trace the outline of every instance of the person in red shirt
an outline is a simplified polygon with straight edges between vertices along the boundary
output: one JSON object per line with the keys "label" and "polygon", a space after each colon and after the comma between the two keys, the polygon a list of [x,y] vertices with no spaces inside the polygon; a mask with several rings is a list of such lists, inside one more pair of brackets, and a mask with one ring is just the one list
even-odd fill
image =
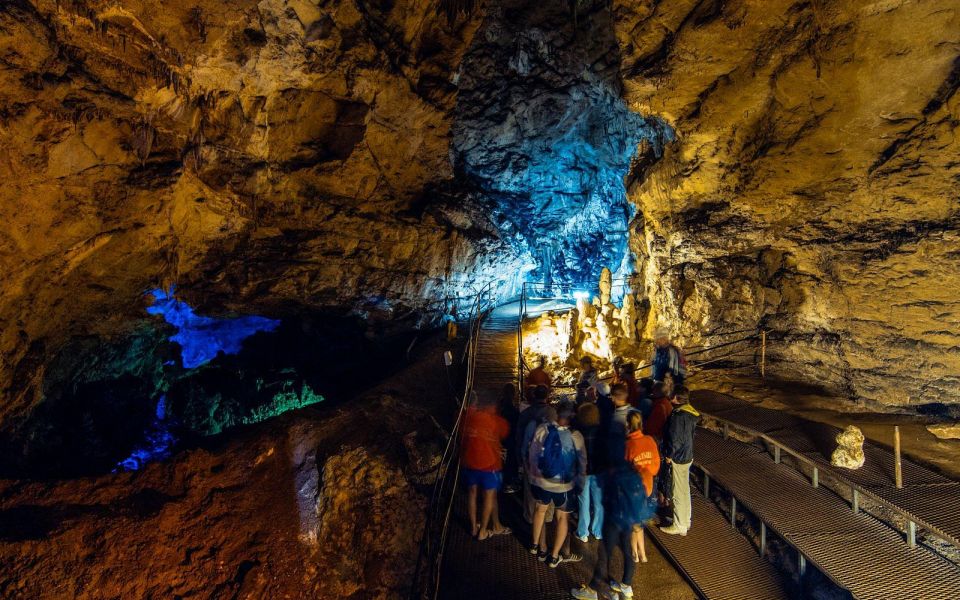
{"label": "person in red shirt", "polygon": [[526,396],[527,402],[532,404],[533,400],[532,396],[535,389],[541,385],[546,387],[548,397],[552,387],[552,377],[545,369],[546,360],[542,356],[537,359],[536,366],[525,376]]}
{"label": "person in red shirt", "polygon": [[651,393],[653,404],[650,414],[645,423],[645,433],[657,439],[658,441],[662,439],[664,426],[669,416],[673,409],[673,406],[662,383],[655,384]]}
{"label": "person in red shirt", "polygon": [[[496,535],[508,534],[511,530],[501,524],[499,517],[497,493],[502,484],[502,458],[503,450],[502,441],[509,435],[509,423],[497,413],[497,404],[494,399],[480,398],[473,392],[470,406],[465,414],[462,427],[461,448],[461,476],[468,488],[468,511],[472,534],[480,541]],[[482,514],[478,522],[477,516],[477,497],[480,489],[483,490]]]}

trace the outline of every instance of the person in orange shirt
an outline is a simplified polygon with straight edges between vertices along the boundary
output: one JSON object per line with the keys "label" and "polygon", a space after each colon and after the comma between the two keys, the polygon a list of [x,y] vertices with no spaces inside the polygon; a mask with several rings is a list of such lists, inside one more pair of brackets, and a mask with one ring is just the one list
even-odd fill
{"label": "person in orange shirt", "polygon": [[[502,458],[503,450],[502,441],[509,435],[509,423],[497,413],[497,404],[495,400],[486,398],[481,399],[473,392],[470,406],[465,414],[462,427],[461,448],[461,475],[468,489],[468,512],[473,536],[482,541],[496,535],[508,534],[511,530],[501,524],[499,517],[497,494],[502,484]],[[478,522],[477,516],[477,497],[481,487],[483,491],[482,514]]]}
{"label": "person in orange shirt", "polygon": [[[654,478],[660,470],[661,460],[656,440],[652,437],[643,433],[642,422],[642,415],[638,412],[630,412],[627,419],[626,459],[641,476],[649,505],[652,506],[652,496],[654,492]],[[643,522],[634,525],[632,541],[634,562],[647,562],[643,530]]]}

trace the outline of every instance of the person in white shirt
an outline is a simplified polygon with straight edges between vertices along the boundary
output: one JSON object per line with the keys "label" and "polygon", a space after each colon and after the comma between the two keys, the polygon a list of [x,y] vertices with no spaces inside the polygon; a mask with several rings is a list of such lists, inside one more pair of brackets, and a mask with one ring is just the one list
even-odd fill
{"label": "person in white shirt", "polygon": [[[576,413],[576,405],[572,402],[563,402],[557,408],[557,418],[555,422],[546,422],[538,427],[529,446],[527,457],[527,473],[530,479],[531,491],[536,503],[533,522],[530,552],[554,569],[561,563],[560,551],[567,537],[569,513],[576,508],[577,490],[583,485],[586,476],[587,458],[584,441],[581,432],[568,428]],[[554,541],[549,553],[540,540],[547,511],[550,506],[555,507],[557,524]]]}

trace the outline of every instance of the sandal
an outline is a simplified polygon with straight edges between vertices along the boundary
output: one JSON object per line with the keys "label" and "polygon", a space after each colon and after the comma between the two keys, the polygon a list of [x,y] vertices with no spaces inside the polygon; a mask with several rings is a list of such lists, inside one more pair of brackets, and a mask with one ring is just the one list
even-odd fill
{"label": "sandal", "polygon": [[488,534],[487,538],[503,535],[508,535],[512,533],[512,529],[505,526],[498,530],[488,530]]}

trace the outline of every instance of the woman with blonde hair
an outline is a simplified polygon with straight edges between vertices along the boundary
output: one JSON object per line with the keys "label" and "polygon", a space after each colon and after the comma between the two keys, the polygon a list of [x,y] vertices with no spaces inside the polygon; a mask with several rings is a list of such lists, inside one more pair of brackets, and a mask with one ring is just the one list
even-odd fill
{"label": "woman with blonde hair", "polygon": [[637,503],[635,516],[638,520],[633,524],[632,545],[634,562],[647,562],[644,539],[643,526],[646,521],[650,519],[655,511],[656,502],[653,497],[654,491],[654,478],[660,469],[661,461],[656,441],[653,437],[644,434],[642,416],[639,412],[631,411],[627,418],[626,458],[640,477],[642,481],[645,494]]}

